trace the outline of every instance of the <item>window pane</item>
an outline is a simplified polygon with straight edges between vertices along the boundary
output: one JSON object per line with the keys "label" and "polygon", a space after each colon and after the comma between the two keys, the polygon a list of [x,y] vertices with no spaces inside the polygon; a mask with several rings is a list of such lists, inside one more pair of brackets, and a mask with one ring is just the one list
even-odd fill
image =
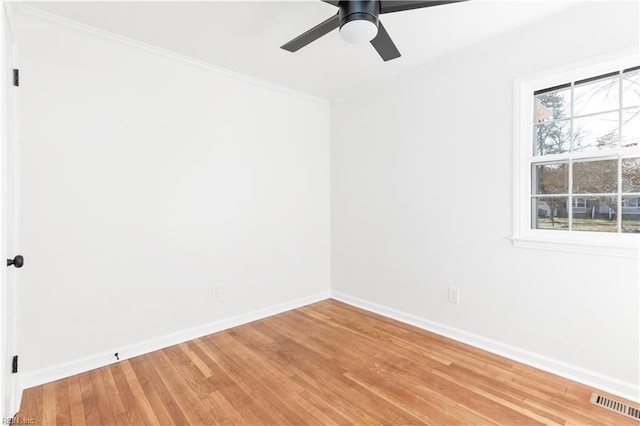
{"label": "window pane", "polygon": [[570,106],[571,92],[569,88],[558,91],[540,94],[535,96],[535,106],[534,110],[535,114],[534,121],[536,123],[545,121],[569,118],[570,112]]}
{"label": "window pane", "polygon": [[577,231],[606,232],[617,232],[617,217],[615,212],[617,208],[617,197],[573,197],[573,223],[572,230]]}
{"label": "window pane", "polygon": [[532,181],[534,186],[533,189],[534,194],[557,194],[568,193],[568,163],[557,163],[553,164],[535,165],[534,164],[533,169]]}
{"label": "window pane", "polygon": [[635,71],[629,72],[623,74],[623,107],[636,106],[640,106],[640,70]]}
{"label": "window pane", "polygon": [[576,119],[574,121],[574,151],[580,151],[604,149],[617,147],[618,141],[619,113],[616,112],[612,113],[602,114]]}
{"label": "window pane", "polygon": [[568,230],[568,220],[567,197],[532,197],[532,228],[537,229],[562,230]]}
{"label": "window pane", "polygon": [[623,138],[622,145],[623,147],[638,146],[640,145],[640,109],[631,109],[623,112]]}
{"label": "window pane", "polygon": [[622,232],[631,233],[640,233],[640,195],[636,196],[626,196],[622,198]]}
{"label": "window pane", "polygon": [[620,108],[619,97],[619,75],[609,77],[581,84],[576,85],[574,89],[574,115],[576,116],[606,111]]}
{"label": "window pane", "polygon": [[534,138],[536,145],[534,155],[544,155],[564,153],[569,151],[570,147],[570,124],[569,120],[563,120],[534,126]]}
{"label": "window pane", "polygon": [[573,163],[573,193],[609,193],[617,191],[617,160],[606,160],[602,161],[586,161]]}
{"label": "window pane", "polygon": [[622,160],[622,192],[640,192],[640,158],[628,158]]}

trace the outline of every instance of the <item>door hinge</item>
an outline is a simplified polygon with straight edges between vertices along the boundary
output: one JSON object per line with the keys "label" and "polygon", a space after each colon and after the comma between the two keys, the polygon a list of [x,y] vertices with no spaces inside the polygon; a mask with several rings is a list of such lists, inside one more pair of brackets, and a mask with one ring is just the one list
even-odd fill
{"label": "door hinge", "polygon": [[18,372],[18,355],[14,355],[16,356],[13,356],[12,365],[12,373],[14,373],[14,374]]}
{"label": "door hinge", "polygon": [[13,85],[17,87],[19,86],[19,69],[13,69]]}

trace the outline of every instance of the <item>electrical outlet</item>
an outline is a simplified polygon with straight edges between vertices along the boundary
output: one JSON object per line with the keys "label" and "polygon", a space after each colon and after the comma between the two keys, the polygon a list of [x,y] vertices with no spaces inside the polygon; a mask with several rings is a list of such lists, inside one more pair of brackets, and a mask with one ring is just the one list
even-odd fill
{"label": "electrical outlet", "polygon": [[212,287],[211,296],[214,298],[220,297],[221,293],[221,289],[220,287],[216,285],[212,285]]}
{"label": "electrical outlet", "polygon": [[448,290],[448,299],[450,303],[460,304],[460,293],[458,288],[453,287],[449,287]]}

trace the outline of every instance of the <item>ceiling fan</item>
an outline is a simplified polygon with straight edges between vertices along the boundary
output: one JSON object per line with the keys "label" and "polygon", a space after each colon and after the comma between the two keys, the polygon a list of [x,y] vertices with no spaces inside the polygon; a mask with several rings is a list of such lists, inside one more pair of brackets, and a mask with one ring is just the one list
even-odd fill
{"label": "ceiling fan", "polygon": [[280,47],[290,52],[294,52],[316,40],[339,27],[342,38],[347,41],[355,43],[370,42],[384,61],[395,59],[401,56],[382,23],[379,19],[379,15],[383,14],[460,2],[468,0],[430,1],[374,0],[363,0],[341,1],[321,0],[338,8],[338,13],[324,21]]}

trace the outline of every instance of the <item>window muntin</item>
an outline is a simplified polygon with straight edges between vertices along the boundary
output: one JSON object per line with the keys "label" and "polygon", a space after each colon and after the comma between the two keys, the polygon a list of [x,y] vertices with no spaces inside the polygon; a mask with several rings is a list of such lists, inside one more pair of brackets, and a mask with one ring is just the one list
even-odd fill
{"label": "window muntin", "polygon": [[531,167],[531,229],[542,230],[623,233],[640,232],[640,211],[631,205],[640,195],[640,157],[637,150],[640,139],[640,66],[541,90],[534,91],[533,122],[533,141]]}

